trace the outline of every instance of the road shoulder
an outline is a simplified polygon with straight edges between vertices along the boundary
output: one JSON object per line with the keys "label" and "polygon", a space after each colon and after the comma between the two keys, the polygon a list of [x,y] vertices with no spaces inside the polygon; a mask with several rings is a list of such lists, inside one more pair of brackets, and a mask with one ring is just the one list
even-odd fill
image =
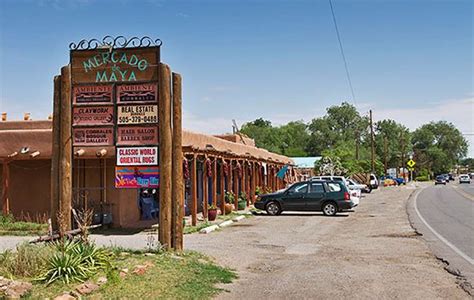
{"label": "road shoulder", "polygon": [[442,241],[443,237],[440,237],[430,229],[422,219],[417,211],[416,206],[418,196],[424,189],[430,187],[426,185],[415,191],[408,199],[406,208],[409,220],[412,227],[421,237],[435,257],[443,264],[445,270],[456,278],[457,284],[467,293],[471,296],[474,296],[474,290],[473,286],[474,278],[474,269],[471,267],[466,267],[466,260],[458,254],[452,248]]}

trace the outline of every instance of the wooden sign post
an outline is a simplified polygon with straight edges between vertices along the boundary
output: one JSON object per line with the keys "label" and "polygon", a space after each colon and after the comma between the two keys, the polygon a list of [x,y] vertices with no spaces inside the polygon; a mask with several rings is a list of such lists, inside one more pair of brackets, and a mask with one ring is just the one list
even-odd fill
{"label": "wooden sign post", "polygon": [[[53,228],[63,232],[71,229],[72,189],[72,154],[81,152],[82,155],[88,147],[104,146],[115,147],[115,152],[103,150],[100,160],[116,152],[118,161],[116,165],[115,188],[160,188],[159,242],[168,248],[182,250],[184,186],[183,188],[181,125],[181,75],[174,73],[172,80],[170,68],[160,62],[161,40],[153,40],[147,37],[127,39],[121,36],[115,38],[108,36],[101,41],[94,39],[70,44],[70,64],[61,69],[61,75],[54,78],[53,152],[52,159],[51,206]],[[144,180],[129,177],[138,176],[128,170],[132,168],[146,168],[150,176]],[[104,178],[102,189],[113,185]]]}

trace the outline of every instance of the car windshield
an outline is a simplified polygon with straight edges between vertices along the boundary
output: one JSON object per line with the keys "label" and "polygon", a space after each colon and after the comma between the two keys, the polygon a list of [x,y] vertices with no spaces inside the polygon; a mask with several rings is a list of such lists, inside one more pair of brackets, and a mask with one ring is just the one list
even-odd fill
{"label": "car windshield", "polygon": [[443,180],[444,178],[444,177],[442,174],[441,176],[437,176],[436,179],[439,180]]}

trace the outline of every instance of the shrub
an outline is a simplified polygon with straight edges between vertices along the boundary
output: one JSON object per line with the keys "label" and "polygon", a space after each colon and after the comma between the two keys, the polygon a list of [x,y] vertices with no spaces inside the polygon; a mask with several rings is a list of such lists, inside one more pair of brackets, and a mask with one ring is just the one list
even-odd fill
{"label": "shrub", "polygon": [[39,281],[45,282],[49,284],[59,280],[68,284],[71,282],[78,281],[83,282],[95,274],[100,270],[106,269],[110,267],[111,254],[104,249],[96,247],[95,245],[78,240],[64,240],[51,244],[51,246],[55,252],[47,261],[46,266],[41,274],[37,279]]}
{"label": "shrub", "polygon": [[231,191],[226,191],[225,194],[225,202],[228,203],[233,203],[235,200],[235,196],[233,192]]}
{"label": "shrub", "polygon": [[39,275],[41,271],[47,264],[47,260],[51,257],[53,250],[51,247],[44,245],[32,245],[25,243],[17,246],[15,251],[8,250],[0,254],[0,275],[10,277],[35,277]]}
{"label": "shrub", "polygon": [[418,176],[414,179],[417,181],[429,181],[429,177],[426,175],[422,175],[424,176]]}

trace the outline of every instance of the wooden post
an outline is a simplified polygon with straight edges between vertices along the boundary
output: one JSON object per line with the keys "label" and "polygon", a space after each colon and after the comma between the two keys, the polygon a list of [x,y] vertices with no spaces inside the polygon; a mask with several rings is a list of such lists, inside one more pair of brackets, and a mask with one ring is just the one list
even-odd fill
{"label": "wooden post", "polygon": [[224,161],[222,158],[220,168],[220,192],[221,190],[220,198],[221,206],[220,204],[221,214],[224,215],[225,213],[225,195],[224,188],[225,190],[224,167]]}
{"label": "wooden post", "polygon": [[70,66],[61,67],[61,90],[60,113],[60,141],[59,145],[60,149],[59,154],[59,210],[61,218],[60,231],[60,235],[67,231],[71,230],[72,220],[71,221],[72,198],[72,147],[71,124],[71,70]]}
{"label": "wooden post", "polygon": [[[232,172],[234,172],[233,181],[233,185],[235,197],[234,202],[234,210],[237,211],[238,209],[238,203],[239,191],[238,186],[239,176],[238,172],[237,167],[234,169],[232,169]],[[236,159],[236,167],[238,162]]]}
{"label": "wooden post", "polygon": [[197,158],[196,154],[193,154],[192,164],[191,177],[191,198],[192,196],[191,206],[192,226],[196,226],[197,224]]}
{"label": "wooden post", "polygon": [[229,161],[229,162],[227,182],[227,190],[228,192],[232,192],[233,190],[233,168],[232,166],[233,162],[231,158]]}
{"label": "wooden post", "polygon": [[208,174],[207,160],[207,156],[206,156],[203,167],[203,177],[202,175],[203,181],[203,216],[206,220],[208,217],[208,199],[209,195],[208,186],[209,186],[208,177],[207,172]]}
{"label": "wooden post", "polygon": [[53,230],[58,230],[58,221],[59,191],[59,170],[60,142],[60,121],[61,111],[60,113],[61,105],[61,76],[54,76],[53,112],[52,143],[51,177],[51,184],[50,207],[50,216]]}
{"label": "wooden post", "polygon": [[184,207],[184,195],[183,172],[182,136],[182,93],[181,76],[176,73],[172,73],[173,89],[173,125],[172,156],[173,160],[172,169],[172,189],[173,199],[172,203],[173,221],[173,229],[172,246],[175,250],[180,251],[183,249],[183,229]]}
{"label": "wooden post", "polygon": [[253,204],[255,201],[255,200],[256,192],[255,194],[256,188],[256,173],[257,175],[256,168],[256,163],[254,162],[252,162],[252,166],[251,189],[252,199],[251,203]]}
{"label": "wooden post", "polygon": [[372,110],[369,111],[370,115],[370,124],[371,142],[371,169],[372,173],[375,173],[375,140],[374,136],[373,123]]}
{"label": "wooden post", "polygon": [[[246,193],[245,180],[245,163],[246,162],[242,161],[241,166],[241,174],[242,174],[240,178],[240,192],[242,192]],[[246,196],[248,196],[247,194]]]}
{"label": "wooden post", "polygon": [[214,161],[212,165],[213,169],[212,180],[212,204],[215,206],[217,206],[217,159],[218,158],[214,157]]}
{"label": "wooden post", "polygon": [[250,180],[250,166],[248,162],[246,162],[245,165],[245,185],[247,200],[247,207],[250,205],[251,199]]}
{"label": "wooden post", "polygon": [[160,243],[168,249],[171,247],[171,214],[172,188],[171,184],[172,170],[172,146],[171,123],[171,94],[170,69],[168,65],[160,63],[159,68],[160,87],[159,91],[160,95],[159,116],[159,123],[160,149],[159,153],[160,159],[160,196],[159,239]]}
{"label": "wooden post", "polygon": [[6,158],[4,161],[3,159],[2,172],[2,210],[4,217],[10,214],[9,192],[10,178],[9,162]]}

